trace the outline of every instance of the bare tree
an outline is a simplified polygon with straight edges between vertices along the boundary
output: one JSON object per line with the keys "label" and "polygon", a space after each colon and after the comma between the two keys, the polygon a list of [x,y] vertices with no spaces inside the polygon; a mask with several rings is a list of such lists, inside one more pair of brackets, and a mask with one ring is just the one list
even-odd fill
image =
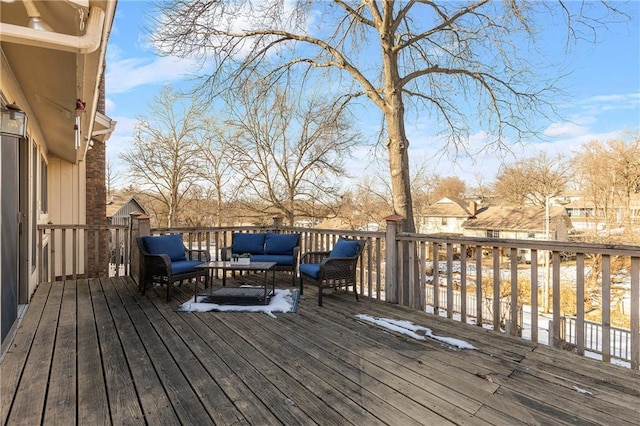
{"label": "bare tree", "polygon": [[454,176],[439,178],[434,189],[434,193],[433,197],[435,201],[436,201],[444,197],[453,198],[463,198],[466,192],[466,184],[463,180],[458,177]]}
{"label": "bare tree", "polygon": [[[630,225],[630,206],[631,196],[640,192],[640,138],[636,135],[627,140],[610,140],[605,143],[598,141],[593,141],[582,146],[576,154],[572,164],[574,168],[579,184],[585,194],[585,198],[593,204],[595,230],[599,227],[597,221],[601,221],[609,229],[619,226],[618,222],[622,219],[623,224]],[[623,217],[619,218],[618,212],[622,213]],[[624,234],[628,236],[632,234],[628,232]],[[620,236],[615,238],[620,242]]]}
{"label": "bare tree", "polygon": [[339,209],[344,214],[340,215],[350,221],[351,229],[358,229],[371,223],[383,225],[383,218],[392,212],[392,207],[389,202],[390,200],[388,187],[382,184],[383,180],[370,176],[362,176],[356,181],[355,185],[343,198],[340,203]]}
{"label": "bare tree", "polygon": [[214,201],[211,211],[214,215],[216,226],[222,226],[227,206],[237,199],[240,186],[240,177],[232,170],[235,162],[233,146],[234,141],[233,130],[217,120],[211,118],[205,120],[201,140],[203,144],[202,161],[200,173],[202,181],[210,184],[206,191],[205,198]]}
{"label": "bare tree", "polygon": [[116,184],[120,177],[120,174],[113,169],[111,162],[106,161],[105,174],[105,178],[106,194],[108,199],[113,193],[114,187]]}
{"label": "bare tree", "polygon": [[[237,173],[242,176],[244,185],[244,196],[276,208],[290,225],[294,224],[296,213],[307,217],[309,212],[300,211],[312,199],[316,202],[331,202],[341,195],[341,188],[335,184],[336,178],[347,174],[342,165],[350,150],[359,142],[359,134],[353,131],[342,110],[319,96],[309,96],[299,100],[293,95],[294,89],[289,86],[280,86],[267,91],[257,83],[235,93],[234,99],[227,99],[227,119],[224,124],[229,130],[233,139],[226,144],[226,149],[234,158],[231,164]],[[248,206],[257,204],[248,202]]]}
{"label": "bare tree", "polygon": [[[323,79],[329,90],[340,90],[346,102],[361,97],[368,98],[384,117],[394,211],[406,219],[405,230],[414,231],[408,145],[405,129],[406,118],[417,118],[418,105],[438,116],[446,126],[432,131],[446,133],[452,151],[465,150],[471,123],[481,122],[487,134],[492,135],[486,144],[501,146],[507,141],[535,135],[534,117],[547,114],[551,100],[548,96],[556,83],[535,74],[547,62],[543,52],[535,49],[537,24],[552,21],[559,14],[568,27],[567,38],[583,37],[585,28],[594,36],[614,7],[604,2],[529,2],[476,0],[466,2],[373,0],[354,2],[342,0],[311,2],[260,1],[204,2],[194,0],[162,3],[160,16],[153,31],[152,40],[163,53],[201,59],[204,81],[202,87],[214,95],[218,88],[237,87],[244,84],[243,76],[261,75],[265,79],[288,78],[293,75],[304,80],[313,77],[313,71],[327,72]],[[591,12],[603,12],[602,16],[584,16]],[[533,49],[523,49],[528,43]]]}
{"label": "bare tree", "polygon": [[138,187],[159,201],[166,207],[166,225],[170,227],[179,225],[180,209],[185,197],[200,178],[202,147],[200,140],[196,137],[202,123],[200,110],[185,98],[180,96],[169,88],[165,88],[149,105],[150,117],[142,117],[137,120],[133,144],[131,148],[119,156],[128,165],[130,178],[135,179]]}
{"label": "bare tree", "polygon": [[543,151],[531,157],[520,160],[512,164],[502,166],[497,177],[495,188],[495,194],[511,203],[522,205],[529,204],[545,207],[550,198],[560,195],[566,188],[569,178],[569,164],[562,155],[550,157]]}

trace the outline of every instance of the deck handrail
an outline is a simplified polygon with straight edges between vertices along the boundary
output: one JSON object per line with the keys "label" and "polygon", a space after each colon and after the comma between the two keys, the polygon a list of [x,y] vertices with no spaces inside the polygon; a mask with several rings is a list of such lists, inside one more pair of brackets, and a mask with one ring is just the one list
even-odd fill
{"label": "deck handrail", "polygon": [[[357,281],[360,294],[374,299],[416,307],[463,322],[470,322],[502,332],[520,335],[524,326],[523,315],[530,325],[529,340],[540,343],[548,343],[539,336],[539,319],[545,308],[551,316],[548,344],[563,348],[571,347],[579,354],[594,350],[584,324],[596,324],[600,333],[598,351],[606,363],[613,358],[625,358],[635,370],[640,366],[640,246],[533,240],[521,240],[477,237],[360,231],[274,226],[261,226],[145,228],[149,234],[177,233],[182,235],[187,247],[193,249],[209,248],[212,259],[220,260],[220,248],[230,246],[233,232],[272,232],[301,234],[301,252],[331,249],[339,237],[367,239],[366,248],[359,261]],[[40,225],[40,248],[49,250],[48,265],[41,264],[41,280],[71,276],[83,276],[78,265],[91,263],[86,246],[88,240],[101,238],[94,233],[115,232],[123,243],[124,257],[117,255],[126,265],[117,265],[116,274],[124,268],[127,274],[135,275],[127,263],[132,231],[140,228],[130,226]],[[629,348],[622,357],[612,335],[618,332],[612,321],[618,301],[614,294],[622,290],[630,295],[629,320]],[[588,318],[585,298],[589,289],[601,296],[595,305],[601,313],[599,319]],[[620,263],[627,266],[623,288],[615,283]],[[576,300],[567,300],[561,296],[569,286]],[[523,314],[524,296],[528,305],[542,307]],[[530,253],[530,264],[525,263],[520,256],[521,249]],[[570,333],[564,329],[566,316],[572,316]],[[106,253],[94,252],[93,256],[103,261],[112,250]],[[595,288],[591,271],[597,271]],[[527,294],[523,294],[527,282],[531,285]],[[561,261],[566,257],[573,259],[570,263]],[[84,257],[77,255],[84,246]],[[460,306],[454,306],[454,300],[460,300]],[[575,304],[575,312],[566,306]],[[384,283],[394,283],[391,288]]]}

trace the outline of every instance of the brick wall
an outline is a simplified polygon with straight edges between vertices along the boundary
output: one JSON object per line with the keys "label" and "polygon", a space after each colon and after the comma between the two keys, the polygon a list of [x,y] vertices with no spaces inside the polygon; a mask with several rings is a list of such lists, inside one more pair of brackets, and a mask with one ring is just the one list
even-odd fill
{"label": "brick wall", "polygon": [[[87,151],[86,160],[86,223],[90,225],[107,225],[106,212],[105,158],[106,156],[106,148],[105,144],[97,140],[93,140],[93,147]],[[100,238],[96,244],[95,238],[89,238],[88,245],[89,252],[87,269],[98,276],[106,276],[108,269],[108,247],[106,233],[104,238]],[[101,113],[105,114],[105,95],[104,70],[100,81],[98,102],[97,109]],[[99,252],[100,256],[91,255]]]}

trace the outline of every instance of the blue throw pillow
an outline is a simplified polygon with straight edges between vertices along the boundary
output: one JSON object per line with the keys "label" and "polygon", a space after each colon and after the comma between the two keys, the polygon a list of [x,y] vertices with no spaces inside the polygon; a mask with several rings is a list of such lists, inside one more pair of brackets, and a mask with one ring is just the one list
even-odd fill
{"label": "blue throw pillow", "polygon": [[352,257],[357,254],[359,245],[358,241],[339,238],[335,245],[330,253],[329,257]]}
{"label": "blue throw pillow", "polygon": [[234,233],[232,241],[232,253],[237,254],[249,253],[252,254],[260,254],[264,253],[264,246],[266,234],[264,233]]}
{"label": "blue throw pillow", "polygon": [[275,255],[292,255],[294,247],[298,245],[299,238],[299,234],[284,234],[266,233],[266,242],[265,253]]}
{"label": "blue throw pillow", "polygon": [[177,234],[171,234],[173,235],[153,236],[144,236],[143,241],[148,252],[152,254],[165,254],[169,256],[172,261],[186,260],[185,247],[181,236]]}

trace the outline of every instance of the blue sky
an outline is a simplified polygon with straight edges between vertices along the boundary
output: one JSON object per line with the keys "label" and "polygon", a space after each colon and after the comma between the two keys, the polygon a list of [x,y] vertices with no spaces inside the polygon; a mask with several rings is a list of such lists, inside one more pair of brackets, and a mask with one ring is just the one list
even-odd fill
{"label": "blue sky", "polygon": [[[576,150],[583,144],[595,139],[603,141],[619,137],[626,132],[640,129],[640,2],[633,1],[628,4],[633,15],[630,22],[613,26],[607,31],[599,33],[597,44],[583,43],[573,48],[571,57],[549,57],[552,62],[563,61],[564,67],[571,74],[562,81],[562,88],[567,95],[555,105],[563,120],[542,123],[545,138],[543,142],[537,141],[534,146],[514,147],[514,154],[519,157],[530,157],[532,150],[543,150],[551,154]],[[136,117],[148,114],[148,104],[163,86],[185,87],[185,75],[192,63],[154,55],[153,50],[146,40],[142,28],[144,14],[151,10],[153,3],[145,1],[119,0],[108,49],[106,82],[107,114],[118,122],[116,130],[107,143],[107,157],[115,171],[122,174],[123,170],[117,155],[130,146]],[[483,157],[476,157],[474,162],[463,156],[454,161],[444,158],[438,160],[433,172],[445,176],[459,176],[471,186],[492,182],[501,161],[493,153]],[[423,128],[425,123],[412,123],[407,126],[407,134],[411,144],[410,157],[418,161],[431,158],[443,143]],[[352,154],[358,161],[351,162],[350,169],[354,175],[364,174],[368,164],[360,159],[370,157],[370,149],[365,147]],[[547,34],[548,43],[557,43],[565,34],[558,28],[558,34]],[[545,48],[549,55],[558,55],[563,49],[551,44]],[[470,136],[472,140],[482,138],[482,132]],[[124,184],[122,177],[118,183]]]}

